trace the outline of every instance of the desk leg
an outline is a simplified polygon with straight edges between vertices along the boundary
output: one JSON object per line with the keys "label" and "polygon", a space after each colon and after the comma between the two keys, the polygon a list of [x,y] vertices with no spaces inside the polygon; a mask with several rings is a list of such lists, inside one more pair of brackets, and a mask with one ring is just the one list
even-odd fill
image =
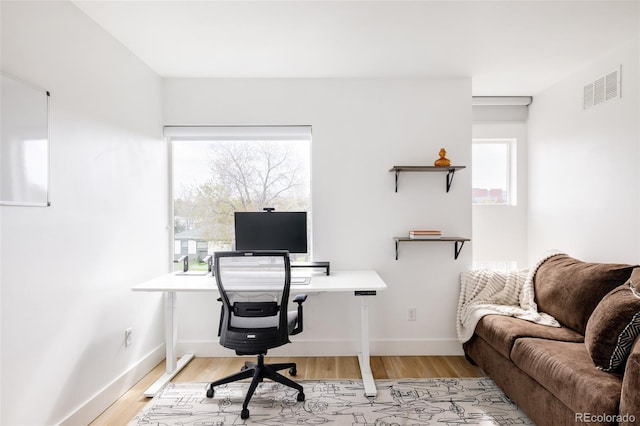
{"label": "desk leg", "polygon": [[178,361],[176,356],[177,334],[177,314],[176,310],[177,304],[177,296],[175,291],[168,291],[164,293],[165,315],[165,325],[166,372],[152,385],[144,392],[145,397],[153,397],[183,368],[194,358],[194,354],[185,354]]}
{"label": "desk leg", "polygon": [[373,377],[370,365],[369,326],[369,313],[367,300],[367,296],[361,296],[361,320],[362,332],[361,341],[362,351],[358,355],[359,364],[365,392],[365,396],[370,397],[374,397],[377,395],[377,391]]}

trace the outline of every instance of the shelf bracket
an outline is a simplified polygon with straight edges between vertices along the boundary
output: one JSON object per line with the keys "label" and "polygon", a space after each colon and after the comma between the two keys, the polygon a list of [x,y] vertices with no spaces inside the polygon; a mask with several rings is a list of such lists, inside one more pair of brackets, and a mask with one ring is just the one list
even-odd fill
{"label": "shelf bracket", "polygon": [[399,241],[397,240],[395,240],[395,260],[398,260],[398,253]]}
{"label": "shelf bracket", "polygon": [[397,194],[398,190],[398,183],[400,170],[396,170],[395,173],[395,191]]}
{"label": "shelf bracket", "polygon": [[446,192],[448,193],[453,182],[454,175],[456,170],[455,168],[451,168],[453,169],[449,169],[449,170],[446,177]]}
{"label": "shelf bracket", "polygon": [[464,245],[465,241],[455,241],[454,250],[454,260],[457,260],[462,249]]}

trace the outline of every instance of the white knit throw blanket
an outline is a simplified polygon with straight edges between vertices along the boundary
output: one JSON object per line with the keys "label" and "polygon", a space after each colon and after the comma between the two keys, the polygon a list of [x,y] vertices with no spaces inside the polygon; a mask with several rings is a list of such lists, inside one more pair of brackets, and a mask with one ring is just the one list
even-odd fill
{"label": "white knit throw blanket", "polygon": [[493,314],[515,317],[539,324],[557,327],[561,326],[552,316],[538,311],[535,300],[533,280],[538,269],[546,260],[561,253],[557,251],[552,251],[547,253],[537,262],[535,266],[527,271],[498,272],[481,269],[461,273],[461,289],[457,312],[457,332],[459,340],[463,343],[469,340],[473,335],[476,325],[483,316]]}

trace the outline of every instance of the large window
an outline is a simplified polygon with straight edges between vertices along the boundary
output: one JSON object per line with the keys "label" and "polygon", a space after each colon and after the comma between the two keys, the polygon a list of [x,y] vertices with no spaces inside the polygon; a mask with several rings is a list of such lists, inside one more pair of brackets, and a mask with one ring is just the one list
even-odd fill
{"label": "large window", "polygon": [[472,202],[476,205],[516,205],[515,164],[516,139],[473,139],[472,148]]}
{"label": "large window", "polygon": [[[174,238],[174,261],[188,255],[191,270],[207,268],[203,260],[215,251],[234,249],[234,211],[259,211],[270,206],[278,211],[308,211],[308,228],[311,229],[310,174],[311,130],[310,126],[297,126],[283,127],[278,126],[252,127],[167,127],[164,132],[169,138],[171,146],[171,162]],[[292,255],[292,260],[301,261],[310,260],[310,253]],[[312,241],[309,235],[309,248]]]}

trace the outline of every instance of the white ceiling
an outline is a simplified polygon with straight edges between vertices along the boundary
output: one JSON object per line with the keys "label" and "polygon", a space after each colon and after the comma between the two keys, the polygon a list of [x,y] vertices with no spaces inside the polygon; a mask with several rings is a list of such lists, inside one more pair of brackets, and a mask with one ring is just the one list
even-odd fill
{"label": "white ceiling", "polygon": [[621,44],[640,34],[640,0],[620,1],[364,1],[185,1],[113,1],[75,0],[76,5],[159,74],[166,77],[281,77],[294,78],[472,76],[473,95],[533,95]]}

